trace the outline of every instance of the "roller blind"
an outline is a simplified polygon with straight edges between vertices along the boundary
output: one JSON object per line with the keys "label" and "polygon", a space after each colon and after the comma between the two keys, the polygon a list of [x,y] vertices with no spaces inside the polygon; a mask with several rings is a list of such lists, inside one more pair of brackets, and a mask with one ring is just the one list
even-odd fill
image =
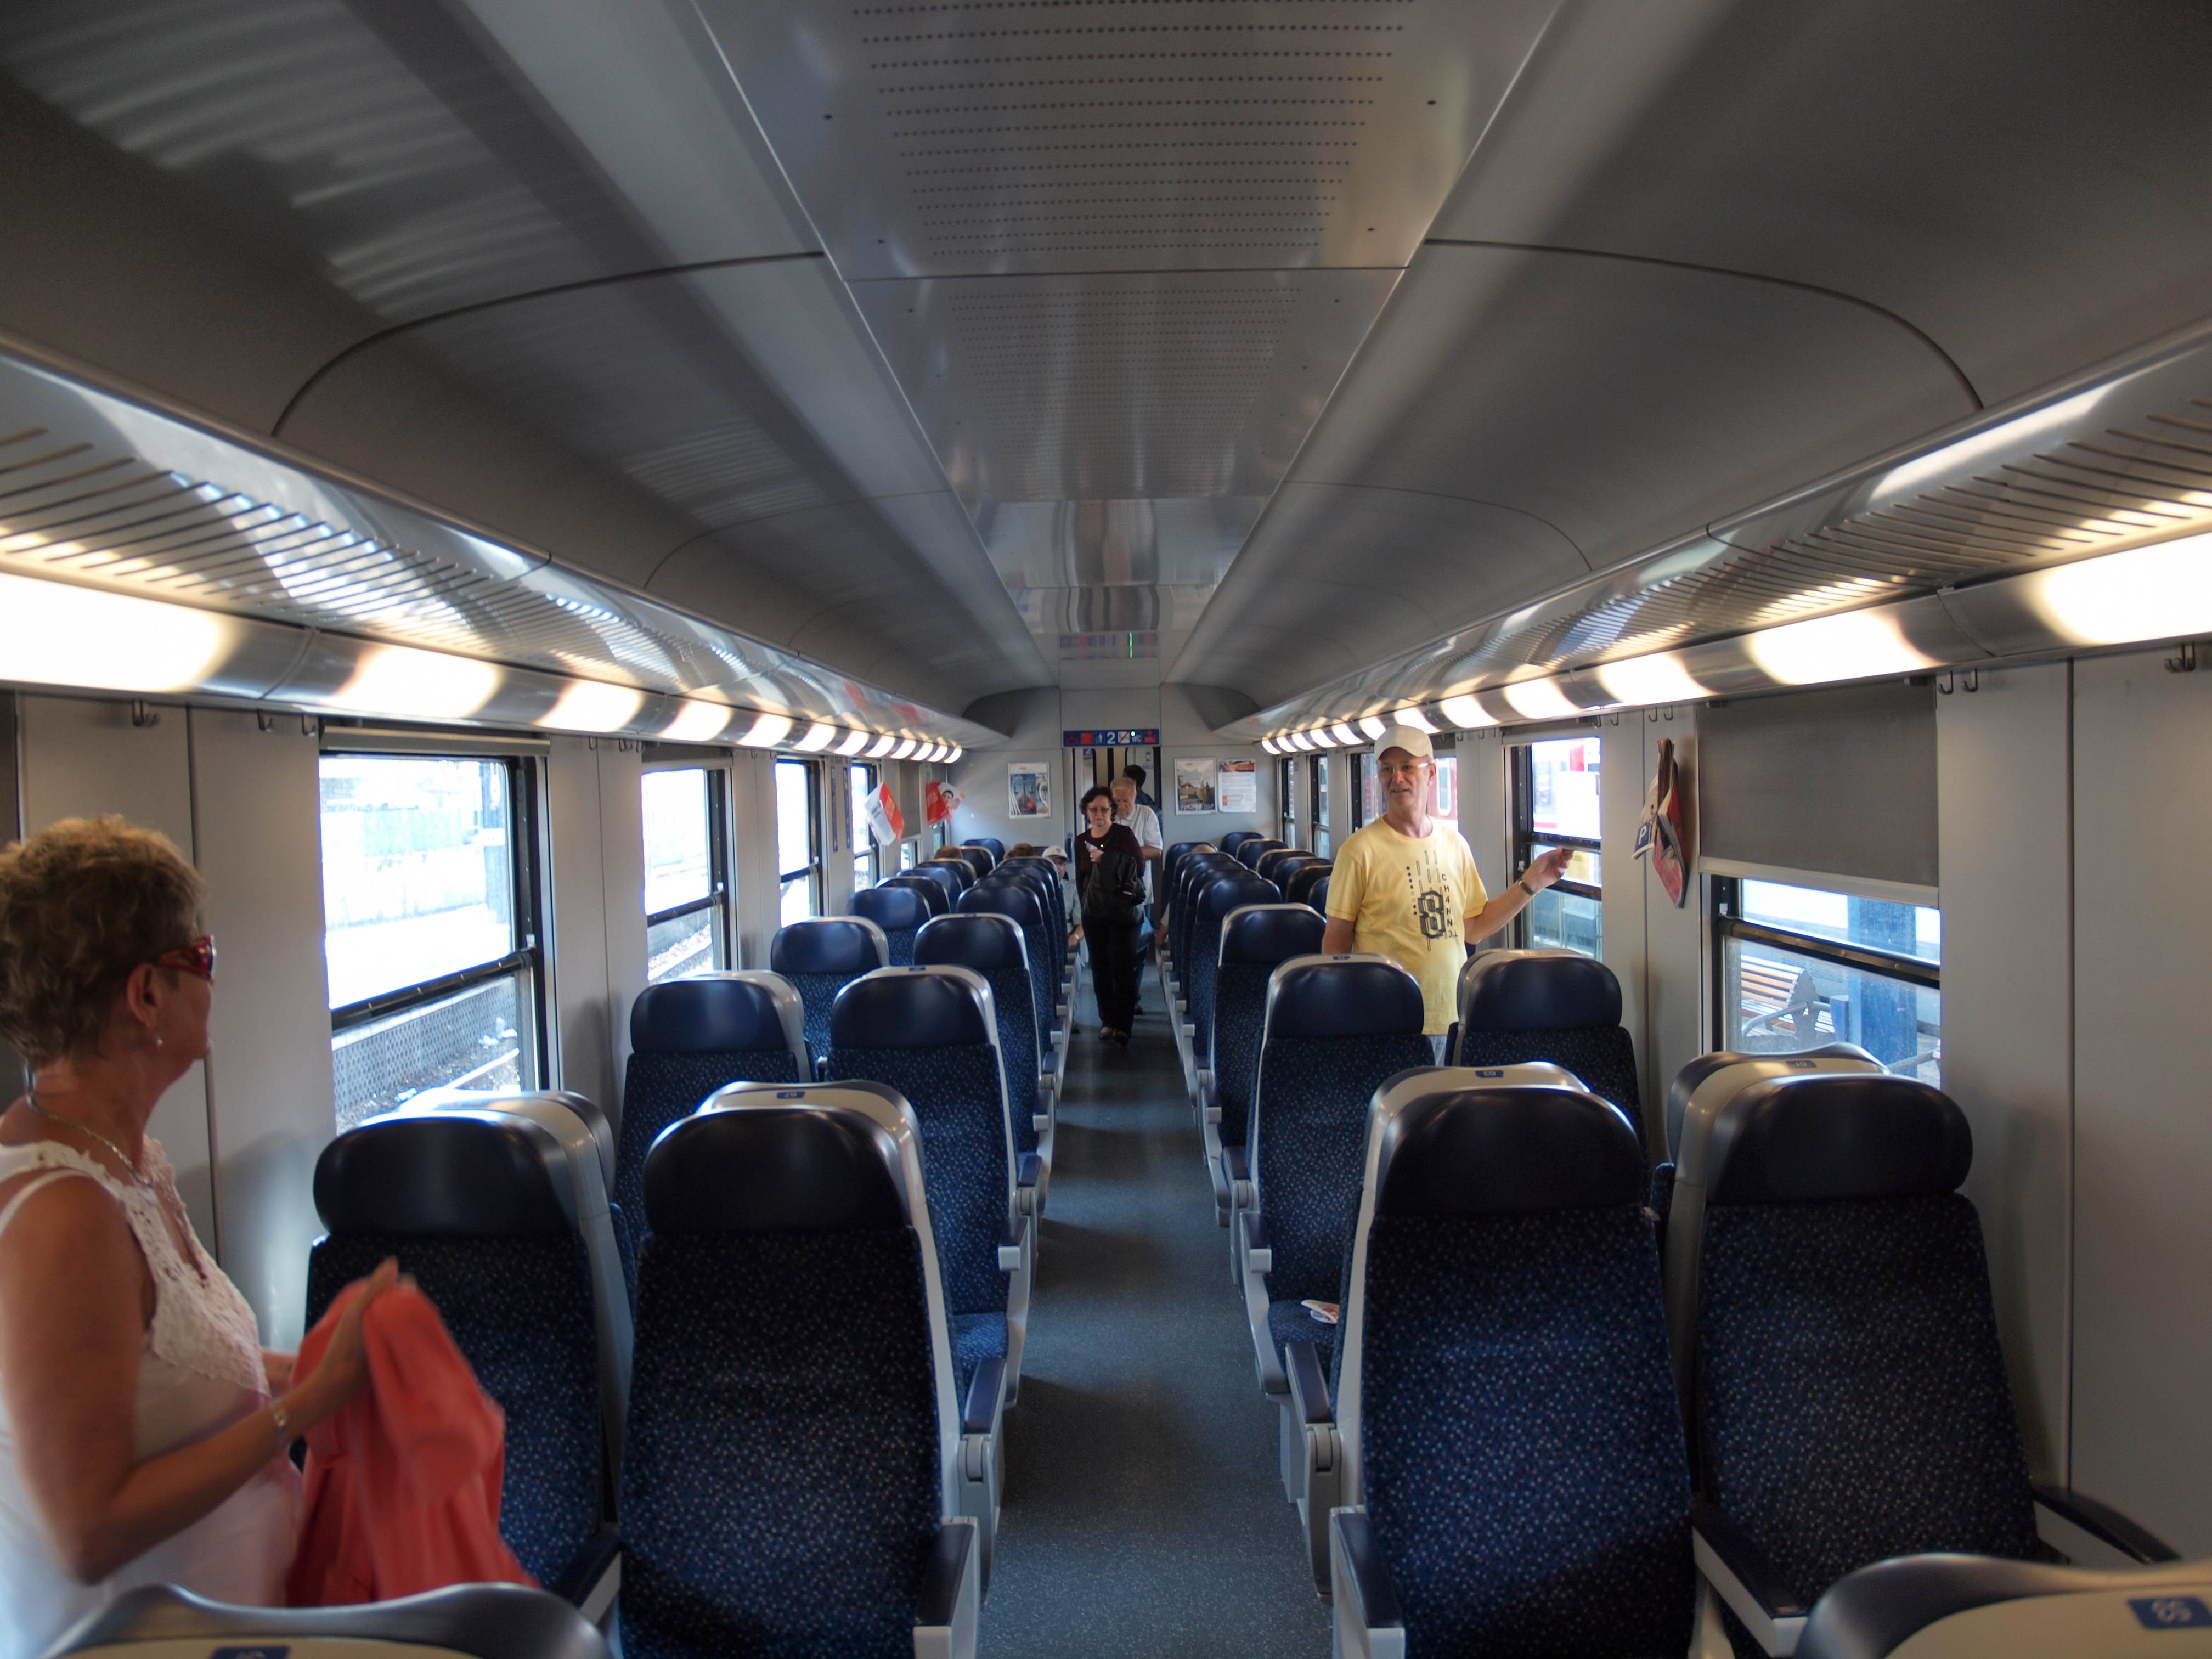
{"label": "roller blind", "polygon": [[1705,709],[1699,719],[1697,795],[1702,857],[1929,887],[1939,886],[1934,687],[1883,683],[1733,702]]}

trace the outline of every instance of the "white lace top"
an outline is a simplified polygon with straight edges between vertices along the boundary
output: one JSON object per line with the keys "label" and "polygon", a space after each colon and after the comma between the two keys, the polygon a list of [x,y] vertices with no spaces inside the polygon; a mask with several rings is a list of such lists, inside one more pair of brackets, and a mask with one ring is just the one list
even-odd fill
{"label": "white lace top", "polygon": [[[266,1403],[267,1391],[254,1314],[234,1285],[192,1240],[193,1261],[179,1254],[163,1218],[162,1196],[183,1216],[171,1167],[159,1144],[149,1136],[143,1158],[155,1194],[118,1179],[88,1154],[48,1140],[0,1149],[0,1182],[40,1170],[0,1210],[0,1249],[26,1198],[52,1182],[82,1176],[96,1181],[120,1206],[155,1282],[155,1304],[141,1359],[135,1418],[135,1449],[143,1462],[217,1432]],[[15,1431],[0,1401],[0,1659],[30,1659],[76,1620],[132,1587],[151,1583],[177,1583],[215,1600],[271,1606],[280,1603],[296,1526],[297,1476],[289,1462],[277,1457],[210,1515],[95,1585],[79,1585],[61,1569],[23,1485],[15,1453]]]}

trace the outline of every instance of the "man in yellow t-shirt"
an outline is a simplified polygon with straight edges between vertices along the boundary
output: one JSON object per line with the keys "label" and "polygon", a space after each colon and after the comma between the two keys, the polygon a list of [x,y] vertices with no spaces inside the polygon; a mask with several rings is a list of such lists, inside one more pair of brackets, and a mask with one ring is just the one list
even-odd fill
{"label": "man in yellow t-shirt", "polygon": [[1337,853],[1329,878],[1323,952],[1386,954],[1405,965],[1422,984],[1427,1036],[1441,1040],[1455,1018],[1457,978],[1469,947],[1501,929],[1543,889],[1558,880],[1572,853],[1562,848],[1539,856],[1515,884],[1496,900],[1487,896],[1467,841],[1456,828],[1431,817],[1435,775],[1433,748],[1427,732],[1395,725],[1376,741],[1374,750],[1378,777],[1387,804],[1386,814],[1355,832]]}

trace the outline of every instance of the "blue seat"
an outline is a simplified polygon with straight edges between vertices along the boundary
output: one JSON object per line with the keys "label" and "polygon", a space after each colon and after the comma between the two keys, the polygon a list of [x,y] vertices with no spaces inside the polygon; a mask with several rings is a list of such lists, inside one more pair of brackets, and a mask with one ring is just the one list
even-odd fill
{"label": "blue seat", "polygon": [[2212,1656],[2212,1620],[2203,1611],[2212,1601],[2212,1569],[2203,1563],[2113,1570],[1946,1554],[1899,1559],[1863,1569],[1841,1579],[1814,1605],[1796,1650],[1800,1659],[1883,1659],[1900,1650],[1941,1659],[2007,1659],[2025,1650],[2022,1630],[2032,1623],[2035,1644],[2045,1651],[2083,1654],[2112,1650],[2154,1632],[2142,1649],[2184,1659]]}
{"label": "blue seat", "polygon": [[1296,957],[1276,966],[1270,977],[1258,1074],[1244,1158],[1231,1162],[1232,1204],[1242,1209],[1231,1225],[1258,1376],[1265,1393],[1287,1404],[1288,1385],[1280,1364],[1283,1334],[1311,1329],[1306,1299],[1334,1301],[1358,1212],[1369,1103],[1378,1087],[1401,1071],[1433,1064],[1419,981],[1395,960],[1376,955]]}
{"label": "blue seat", "polygon": [[1042,1162],[1036,1189],[1040,1209],[1047,1196],[1052,1158],[1054,1073],[1039,1066],[1046,1039],[1036,1017],[1034,988],[1024,938],[1014,919],[998,913],[976,912],[932,920],[915,935],[915,965],[957,965],[981,973],[991,989],[1006,1083],[1016,1153],[1034,1153]]}
{"label": "blue seat", "polygon": [[1634,1043],[1620,1023],[1622,1000],[1618,979],[1604,963],[1577,952],[1561,950],[1498,950],[1473,954],[1462,967],[1458,985],[1458,1017],[1446,1054],[1450,1064],[1490,1067],[1543,1060],[1564,1066],[1595,1093],[1621,1108],[1641,1135],[1644,1131]]}
{"label": "blue seat", "polygon": [[[1209,894],[1219,884],[1237,884],[1237,890],[1255,893],[1260,890],[1248,885],[1261,879],[1234,862],[1221,865],[1206,864],[1194,872],[1183,890],[1178,941],[1181,970],[1178,981],[1179,999],[1186,1005],[1182,1024],[1194,1040],[1198,1035],[1198,988],[1201,981],[1210,982],[1212,974],[1211,949],[1201,945],[1201,916],[1208,915]],[[1270,902],[1281,896],[1270,883],[1265,896],[1246,900],[1250,902]],[[1212,925],[1217,928],[1224,910],[1211,910]]]}
{"label": "blue seat", "polygon": [[920,1126],[945,1303],[950,1317],[956,1367],[963,1394],[983,1359],[1003,1361],[1009,1401],[1018,1387],[1033,1261],[1030,1226],[1041,1160],[1015,1153],[994,1000],[988,982],[975,970],[955,965],[879,970],[852,983],[839,995],[833,1018],[830,1072],[837,1079],[866,1079],[895,1089],[911,1108]]}
{"label": "blue seat", "polygon": [[987,914],[1005,915],[1013,921],[1023,932],[1041,1030],[1047,1042],[1062,1040],[1066,1014],[1060,957],[1043,903],[1029,883],[1012,878],[978,884],[962,898],[957,910],[963,915]]}
{"label": "blue seat", "polygon": [[313,1197],[327,1232],[310,1249],[306,1319],[312,1327],[343,1287],[394,1255],[439,1311],[455,1344],[507,1419],[501,1533],[526,1571],[597,1617],[614,1592],[617,1540],[607,1501],[620,1454],[623,1402],[630,1372],[630,1312],[605,1205],[605,1166],[587,1102],[556,1096],[475,1097],[504,1109],[427,1106],[371,1119],[337,1135],[317,1159]]}
{"label": "blue seat", "polygon": [[1256,837],[1242,842],[1234,851],[1233,856],[1248,869],[1255,869],[1260,858],[1267,852],[1285,848],[1288,844],[1281,841],[1265,837]]}
{"label": "blue seat", "polygon": [[1238,848],[1247,841],[1261,838],[1262,832],[1255,830],[1238,830],[1227,833],[1219,838],[1218,846],[1222,852],[1233,856]]}
{"label": "blue seat", "polygon": [[1199,853],[1188,857],[1178,869],[1175,890],[1170,899],[1168,925],[1173,956],[1173,981],[1181,995],[1187,991],[1188,969],[1188,935],[1193,910],[1193,896],[1205,881],[1216,875],[1245,873],[1243,866],[1226,853]]}
{"label": "blue seat", "polygon": [[795,1082],[811,1080],[814,1066],[805,1037],[805,1013],[797,991],[780,975],[750,970],[696,975],[649,987],[635,1000],[630,1014],[630,1042],[613,1195],[635,1238],[644,1232],[642,1181],[645,1158],[657,1135],[726,1083],[741,1080]]}
{"label": "blue seat", "polygon": [[921,895],[906,886],[880,885],[855,891],[848,905],[851,914],[873,922],[884,933],[889,951],[888,966],[911,965],[915,932],[934,915]]}
{"label": "blue seat", "polygon": [[1212,844],[1206,842],[1184,841],[1170,844],[1165,849],[1160,869],[1163,892],[1170,891],[1177,868],[1186,857],[1195,852],[1212,850]]}
{"label": "blue seat", "polygon": [[1066,903],[1065,885],[1049,860],[1041,857],[1004,860],[996,872],[1018,876],[1029,883],[1043,901],[1062,945],[1060,955],[1066,956],[1064,942],[1071,930]]}
{"label": "blue seat", "polygon": [[884,889],[915,892],[925,905],[930,916],[949,914],[957,896],[949,885],[921,871],[908,871],[887,878],[878,885]]}
{"label": "blue seat", "polygon": [[1273,904],[1280,901],[1280,890],[1271,882],[1254,874],[1224,875],[1207,883],[1197,896],[1189,938],[1189,973],[1184,983],[1194,1053],[1203,1057],[1210,1053],[1214,1016],[1219,946],[1224,921],[1232,912],[1249,906]]}
{"label": "blue seat", "polygon": [[1301,866],[1288,878],[1285,884],[1285,898],[1291,902],[1309,904],[1318,912],[1324,907],[1326,884],[1334,866],[1331,862],[1317,859],[1313,862]]}
{"label": "blue seat", "polygon": [[47,1659],[133,1659],[139,1654],[203,1653],[326,1659],[380,1651],[435,1659],[609,1659],[607,1641],[576,1608],[550,1592],[520,1585],[471,1583],[368,1605],[332,1607],[279,1608],[225,1606],[161,1583],[123,1593],[48,1652]]}
{"label": "blue seat", "polygon": [[738,1085],[663,1135],[647,1160],[646,1200],[653,1236],[641,1257],[635,1370],[621,1494],[626,1554],[622,1634],[629,1659],[720,1659],[721,1656],[808,1653],[901,1656],[940,1650],[980,1600],[980,1541],[975,1520],[959,1516],[964,1433],[932,1258],[931,1228],[913,1119],[896,1098],[868,1087]]}
{"label": "blue seat", "polygon": [[975,869],[963,860],[957,859],[933,858],[921,863],[908,873],[937,882],[944,888],[950,905],[957,904],[958,898],[977,878]]}
{"label": "blue seat", "polygon": [[[1329,1530],[1339,1652],[1374,1652],[1387,1629],[1399,1653],[1680,1654],[1690,1649],[1698,1592],[1689,1533],[1689,1468],[1671,1372],[1641,1139],[1618,1108],[1571,1084],[1516,1087],[1455,1069],[1403,1079],[1376,1099],[1370,1141],[1372,1161],[1342,1297],[1340,1354],[1334,1409],[1342,1504]],[[1303,1341],[1294,1345],[1293,1389],[1310,1422],[1329,1416],[1317,1354]]]}
{"label": "blue seat", "polygon": [[1281,962],[1319,952],[1326,923],[1319,915],[1304,905],[1263,902],[1230,911],[1222,923],[1213,993],[1214,1016],[1206,1070],[1200,1074],[1202,1133],[1218,1221],[1228,1225],[1231,1194],[1223,1158],[1226,1146],[1243,1150],[1263,1035],[1268,980]]}
{"label": "blue seat", "polygon": [[989,836],[979,836],[971,838],[966,845],[980,846],[988,849],[995,860],[1003,860],[1006,856],[1006,846],[1002,840]]}
{"label": "blue seat", "polygon": [[772,937],[769,968],[787,980],[800,996],[805,1011],[805,1034],[810,1053],[818,1060],[830,1048],[830,1016],[837,993],[856,978],[888,964],[889,944],[874,923],[860,917],[811,918],[784,926]]}
{"label": "blue seat", "polygon": [[973,843],[964,843],[955,849],[969,866],[973,872],[979,879],[990,873],[1003,855],[987,848]]}
{"label": "blue seat", "polygon": [[1306,849],[1284,847],[1271,849],[1261,854],[1253,866],[1254,873],[1280,884],[1279,871],[1300,860],[1316,856]]}

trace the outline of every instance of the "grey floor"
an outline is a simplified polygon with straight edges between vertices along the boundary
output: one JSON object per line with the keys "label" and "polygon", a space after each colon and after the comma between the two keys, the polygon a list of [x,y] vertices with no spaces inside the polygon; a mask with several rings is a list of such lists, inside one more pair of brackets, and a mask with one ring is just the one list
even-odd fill
{"label": "grey floor", "polygon": [[1008,1417],[1004,1516],[979,1639],[981,1656],[1236,1656],[1237,1659],[1322,1659],[1330,1646],[1326,1607],[1315,1597],[1294,1518],[1277,1477],[1274,1408],[1257,1391],[1241,1300],[1231,1285],[1227,1231],[1218,1225],[1156,975],[1147,972],[1144,1015],[1127,1052],[1102,1051],[1087,985],[1073,1012],[1080,1027],[1070,1060],[1018,1407]]}

